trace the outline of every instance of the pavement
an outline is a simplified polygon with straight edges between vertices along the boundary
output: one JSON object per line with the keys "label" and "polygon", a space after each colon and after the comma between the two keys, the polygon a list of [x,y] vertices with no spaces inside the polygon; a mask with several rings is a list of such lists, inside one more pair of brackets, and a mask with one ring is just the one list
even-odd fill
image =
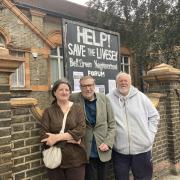
{"label": "pavement", "polygon": [[161,177],[163,178],[158,180],[180,180],[180,175],[176,176],[172,175],[167,175],[169,176]]}

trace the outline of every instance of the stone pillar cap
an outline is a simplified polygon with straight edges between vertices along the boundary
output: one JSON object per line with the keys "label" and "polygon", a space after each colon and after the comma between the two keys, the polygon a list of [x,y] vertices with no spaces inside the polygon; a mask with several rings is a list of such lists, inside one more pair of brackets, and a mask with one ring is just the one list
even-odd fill
{"label": "stone pillar cap", "polygon": [[157,66],[156,66],[151,70],[147,72],[147,75],[143,76],[143,79],[147,81],[161,80],[161,81],[178,80],[179,82],[180,78],[180,70],[175,68],[170,65],[164,64],[165,63],[161,64]]}
{"label": "stone pillar cap", "polygon": [[175,68],[170,65],[163,63],[159,65],[154,67],[153,69],[147,72],[147,75],[158,75],[169,74],[173,74],[180,75],[180,70]]}

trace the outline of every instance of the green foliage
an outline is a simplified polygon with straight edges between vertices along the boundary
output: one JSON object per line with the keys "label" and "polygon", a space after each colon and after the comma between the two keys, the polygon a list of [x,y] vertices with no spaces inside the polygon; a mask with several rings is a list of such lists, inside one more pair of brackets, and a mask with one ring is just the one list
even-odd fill
{"label": "green foliage", "polygon": [[176,59],[179,53],[175,52],[174,49],[176,46],[180,46],[180,0],[100,0],[90,0],[88,4],[93,10],[90,14],[90,16],[98,26],[107,28],[113,31],[120,32],[121,40],[121,45],[129,47],[133,51],[136,58],[136,61],[141,63],[146,64],[150,62],[158,61],[176,65]]}

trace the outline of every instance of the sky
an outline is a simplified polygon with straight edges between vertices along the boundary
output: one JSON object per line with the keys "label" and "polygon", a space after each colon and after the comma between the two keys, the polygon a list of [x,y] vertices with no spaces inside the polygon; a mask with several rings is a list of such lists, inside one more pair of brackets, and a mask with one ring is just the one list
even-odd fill
{"label": "sky", "polygon": [[78,4],[85,5],[85,2],[89,1],[87,0],[67,0]]}

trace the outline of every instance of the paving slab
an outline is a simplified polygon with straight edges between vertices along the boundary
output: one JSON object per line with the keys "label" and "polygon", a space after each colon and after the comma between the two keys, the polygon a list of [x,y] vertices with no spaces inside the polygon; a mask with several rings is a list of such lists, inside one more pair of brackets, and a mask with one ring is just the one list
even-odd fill
{"label": "paving slab", "polygon": [[166,176],[161,178],[163,179],[159,179],[162,180],[180,180],[180,175],[176,176],[170,175]]}

